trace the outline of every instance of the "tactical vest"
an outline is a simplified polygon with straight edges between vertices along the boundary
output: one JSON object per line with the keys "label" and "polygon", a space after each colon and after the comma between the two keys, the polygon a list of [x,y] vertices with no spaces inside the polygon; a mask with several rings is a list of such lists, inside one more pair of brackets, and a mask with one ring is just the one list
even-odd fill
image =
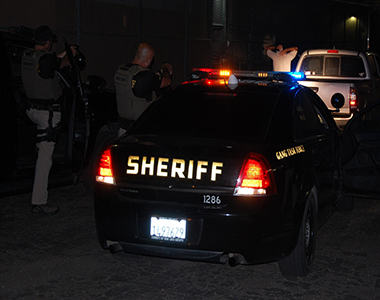
{"label": "tactical vest", "polygon": [[[136,120],[149,105],[150,103],[144,98],[140,98],[135,96],[132,89],[134,84],[133,80],[133,76],[139,72],[144,70],[148,70],[138,65],[128,65],[124,64],[118,68],[114,77],[115,86],[116,90],[117,106],[119,117],[130,120]],[[152,90],[152,101],[156,98],[155,92]]]}
{"label": "tactical vest", "polygon": [[57,100],[62,94],[60,83],[58,79],[57,73],[55,73],[54,77],[46,79],[40,77],[38,73],[38,69],[39,59],[45,54],[50,53],[44,50],[38,51],[30,50],[26,50],[23,54],[21,72],[22,70],[22,78],[23,84],[27,97],[32,100],[35,99],[41,100],[42,99],[52,99]]}

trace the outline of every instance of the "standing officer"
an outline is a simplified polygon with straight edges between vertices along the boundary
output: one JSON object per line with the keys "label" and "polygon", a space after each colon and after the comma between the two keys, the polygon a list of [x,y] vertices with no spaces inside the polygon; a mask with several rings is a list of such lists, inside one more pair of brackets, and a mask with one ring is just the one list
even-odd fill
{"label": "standing officer", "polygon": [[160,72],[155,73],[149,68],[151,68],[154,56],[154,49],[149,43],[141,43],[138,47],[134,60],[129,64],[124,64],[120,66],[116,72],[114,79],[115,83],[117,102],[117,106],[119,118],[119,136],[125,133],[128,128],[140,115],[149,105],[153,101],[157,98],[157,94],[160,89],[167,87],[171,84],[172,66],[165,62],[161,67]]}
{"label": "standing officer", "polygon": [[[60,104],[62,92],[61,86],[57,76],[56,71],[70,64],[65,52],[57,56],[55,53],[51,52],[52,46],[55,41],[56,37],[48,26],[44,25],[39,27],[35,31],[35,45],[34,49],[27,50],[23,53],[22,64],[22,76],[23,84],[27,98],[26,103],[26,114],[37,126],[37,139],[38,157],[36,162],[34,183],[32,195],[32,213],[55,213],[59,211],[59,207],[52,206],[47,203],[48,195],[47,187],[49,174],[52,164],[52,158],[54,147],[58,137],[61,117],[61,109]],[[74,56],[77,50],[72,49]]]}

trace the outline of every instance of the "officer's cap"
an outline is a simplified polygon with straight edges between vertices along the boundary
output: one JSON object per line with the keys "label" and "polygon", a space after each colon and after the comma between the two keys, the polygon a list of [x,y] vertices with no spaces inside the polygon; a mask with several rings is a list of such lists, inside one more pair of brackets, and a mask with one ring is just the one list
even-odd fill
{"label": "officer's cap", "polygon": [[51,40],[52,42],[56,42],[57,40],[57,36],[54,34],[53,33],[49,26],[45,25],[41,25],[43,26],[39,26],[35,31],[34,35],[35,43],[39,45],[44,45],[47,41]]}

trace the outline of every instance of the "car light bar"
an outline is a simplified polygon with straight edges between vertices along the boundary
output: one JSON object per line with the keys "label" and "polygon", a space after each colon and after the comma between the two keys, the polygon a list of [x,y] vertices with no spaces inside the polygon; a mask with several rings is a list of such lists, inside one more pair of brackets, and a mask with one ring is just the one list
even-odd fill
{"label": "car light bar", "polygon": [[231,70],[225,69],[221,69],[203,68],[194,68],[192,74],[202,74],[202,72],[205,76],[207,73],[207,78],[225,78],[231,75]]}
{"label": "car light bar", "polygon": [[303,72],[286,72],[264,71],[233,71],[232,74],[234,74],[237,78],[241,79],[245,78],[258,79],[272,79],[278,81],[286,81],[286,82],[290,81],[292,82],[297,80],[301,80],[305,78],[305,76]]}
{"label": "car light bar", "polygon": [[305,79],[305,74],[302,72],[286,72],[264,71],[252,71],[232,70],[222,69],[200,68],[194,68],[192,74],[188,75],[188,79],[192,80],[211,79],[226,79],[233,74],[237,78],[239,82],[247,82],[247,80],[264,80],[264,79],[276,81],[289,82],[294,82]]}

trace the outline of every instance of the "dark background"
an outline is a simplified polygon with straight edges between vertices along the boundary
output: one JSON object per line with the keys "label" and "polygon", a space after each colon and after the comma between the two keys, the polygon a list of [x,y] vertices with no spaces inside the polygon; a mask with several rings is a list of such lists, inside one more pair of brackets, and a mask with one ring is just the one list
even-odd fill
{"label": "dark background", "polygon": [[[158,69],[163,61],[168,61],[173,65],[174,71],[173,83],[181,83],[194,67],[228,67],[236,69],[263,70],[270,70],[272,66],[270,59],[265,56],[264,48],[269,45],[281,43],[286,47],[299,46],[299,56],[305,49],[320,48],[341,48],[380,51],[379,25],[380,1],[353,0],[349,1],[330,0],[180,0],[14,0],[0,2],[0,30],[6,30],[11,26],[25,26],[33,29],[42,24],[48,24],[58,36],[58,42],[54,49],[57,53],[63,50],[63,36],[72,44],[79,44],[87,59],[87,67],[83,73],[83,77],[94,74],[104,76],[110,88],[114,88],[113,79],[115,71],[120,64],[131,61],[138,43],[145,41],[151,43],[156,51],[156,62],[153,69]],[[294,69],[298,57],[291,63]]]}

